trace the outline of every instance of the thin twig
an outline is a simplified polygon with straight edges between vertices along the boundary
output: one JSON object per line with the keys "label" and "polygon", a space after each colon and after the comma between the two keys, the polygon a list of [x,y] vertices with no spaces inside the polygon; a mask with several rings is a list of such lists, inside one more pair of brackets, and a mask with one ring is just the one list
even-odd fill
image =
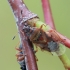
{"label": "thin twig", "polygon": [[[32,49],[33,46],[32,46],[31,42],[27,39],[25,35],[21,33],[21,31],[23,28],[24,23],[29,19],[37,16],[37,15],[29,11],[22,0],[8,0],[9,3],[13,11],[14,15],[15,16],[18,29],[20,37],[21,42],[22,44],[25,57],[26,66],[27,70],[38,70],[35,57],[34,53]],[[30,16],[29,17],[29,15],[30,15]]]}
{"label": "thin twig", "polygon": [[51,28],[55,29],[54,20],[53,22],[52,14],[49,2],[49,0],[41,0],[42,4],[43,11],[44,13],[44,17],[46,24],[50,25]]}

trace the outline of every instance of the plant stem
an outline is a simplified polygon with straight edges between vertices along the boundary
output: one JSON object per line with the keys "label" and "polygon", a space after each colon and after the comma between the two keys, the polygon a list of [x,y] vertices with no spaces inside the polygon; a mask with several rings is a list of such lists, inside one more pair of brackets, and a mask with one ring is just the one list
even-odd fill
{"label": "plant stem", "polygon": [[70,61],[66,54],[64,53],[63,55],[59,56],[60,59],[64,65],[64,66],[66,69],[70,69]]}
{"label": "plant stem", "polygon": [[[50,0],[41,0],[43,9],[45,22],[49,24],[47,25],[50,25],[50,27],[53,27],[51,28],[55,29],[53,18],[51,12],[49,1]],[[63,55],[59,56],[60,59],[64,65],[65,68],[69,70],[70,70],[70,61],[66,55],[65,52]],[[65,39],[67,40],[65,43],[65,44],[69,49],[70,47],[70,40],[69,39]],[[65,37],[64,36],[58,33],[64,40]]]}
{"label": "plant stem", "polygon": [[43,11],[44,13],[44,17],[46,24],[50,25],[51,28],[55,29],[54,20],[53,22],[52,14],[49,2],[49,0],[41,0]]}
{"label": "plant stem", "polygon": [[[46,23],[47,24],[53,29],[55,29],[54,21],[52,16],[51,7],[50,9],[50,4],[49,0],[41,0],[42,4],[42,6],[44,14],[44,18]],[[64,36],[57,32],[59,36],[63,39],[62,41],[66,47],[70,48],[70,40],[68,39]]]}
{"label": "plant stem", "polygon": [[[46,21],[45,22],[51,27],[55,29],[54,23],[51,11],[49,0],[40,0],[42,1],[42,5],[44,14],[44,18]],[[63,39],[66,39],[66,41],[63,40],[63,42],[65,45],[66,46],[69,48],[70,48],[70,40],[64,37],[64,36],[57,32],[59,36]]]}
{"label": "plant stem", "polygon": [[[62,39],[59,39],[60,43],[61,43],[67,47],[70,48],[70,40],[64,36],[60,34],[60,33],[56,31],[56,34]],[[49,26],[47,24],[47,26],[43,28],[45,31],[46,31],[55,30],[53,29]],[[44,25],[46,24],[41,21],[37,21],[36,24],[37,27],[39,27],[44,24]],[[56,39],[55,37],[54,41]],[[50,32],[49,31],[49,33],[50,33]],[[54,35],[55,35],[55,34],[54,33]]]}
{"label": "plant stem", "polygon": [[[26,20],[27,21],[29,19],[37,16],[37,15],[29,11],[22,0],[8,0],[9,3],[13,11],[15,18],[16,18],[17,27],[18,27],[19,35],[20,35],[20,39],[23,47],[23,51],[25,56],[26,68],[27,70],[38,70],[38,68],[37,68],[37,63],[36,63],[35,55],[32,48],[34,47],[32,46],[31,42],[28,40],[25,35],[21,33],[22,28],[23,29],[23,26]],[[31,16],[29,16],[30,14]],[[23,21],[23,22],[22,21]],[[22,23],[21,23],[22,22]]]}

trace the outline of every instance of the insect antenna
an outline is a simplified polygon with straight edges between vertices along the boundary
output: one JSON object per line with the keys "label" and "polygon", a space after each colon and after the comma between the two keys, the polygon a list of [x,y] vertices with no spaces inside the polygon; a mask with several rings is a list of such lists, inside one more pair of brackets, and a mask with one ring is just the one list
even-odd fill
{"label": "insect antenna", "polygon": [[12,39],[13,41],[15,39],[19,32],[17,32]]}

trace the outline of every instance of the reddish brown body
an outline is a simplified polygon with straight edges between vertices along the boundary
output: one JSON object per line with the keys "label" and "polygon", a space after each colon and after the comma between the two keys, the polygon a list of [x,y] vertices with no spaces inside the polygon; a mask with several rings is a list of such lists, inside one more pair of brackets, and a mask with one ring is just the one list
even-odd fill
{"label": "reddish brown body", "polygon": [[[58,46],[56,42],[51,38],[53,37],[49,37],[47,33],[44,31],[43,32],[42,25],[40,28],[34,27],[29,26],[31,25],[24,25],[23,30],[22,30],[24,33],[30,40],[32,42],[36,45],[40,47],[42,50],[52,51],[57,50]],[[54,47],[55,47],[55,48],[54,49]],[[51,49],[52,49],[53,50],[51,50]]]}
{"label": "reddish brown body", "polygon": [[62,40],[55,30],[52,29],[52,30],[47,31],[49,32],[49,36],[52,37],[53,40],[57,42],[62,42]]}

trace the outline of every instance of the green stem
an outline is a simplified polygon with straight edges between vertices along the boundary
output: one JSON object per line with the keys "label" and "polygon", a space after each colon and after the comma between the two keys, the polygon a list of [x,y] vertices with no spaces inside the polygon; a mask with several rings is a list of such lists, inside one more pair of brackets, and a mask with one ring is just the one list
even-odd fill
{"label": "green stem", "polygon": [[70,69],[70,61],[66,54],[64,53],[63,55],[59,56],[60,59],[64,65],[64,66],[66,69]]}
{"label": "green stem", "polygon": [[[60,52],[63,50],[61,49],[60,48],[59,53],[61,53],[63,55],[61,55],[57,54],[59,58],[62,62],[65,68],[69,70],[70,70],[70,61],[66,54],[65,55],[65,51],[63,54]],[[37,21],[36,23],[36,27],[39,27],[44,24],[45,25],[46,25],[46,24],[40,21]],[[47,31],[51,28],[48,26],[49,25],[45,26],[44,25],[42,29],[45,31]],[[58,46],[61,47],[61,45]],[[64,45],[63,47],[65,47]]]}

